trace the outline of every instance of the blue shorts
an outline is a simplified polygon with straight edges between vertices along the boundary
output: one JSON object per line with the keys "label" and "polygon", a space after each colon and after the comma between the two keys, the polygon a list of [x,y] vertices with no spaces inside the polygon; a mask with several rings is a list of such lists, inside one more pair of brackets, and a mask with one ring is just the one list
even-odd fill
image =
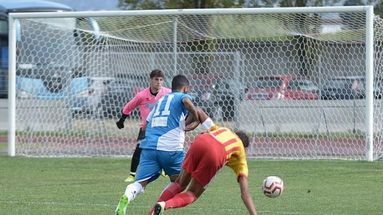
{"label": "blue shorts", "polygon": [[163,168],[166,174],[170,176],[175,175],[180,173],[183,160],[184,160],[185,155],[184,151],[163,151],[147,149],[142,149],[140,159],[139,166],[135,180],[135,181],[139,182],[148,180],[150,182],[155,181],[160,175]]}

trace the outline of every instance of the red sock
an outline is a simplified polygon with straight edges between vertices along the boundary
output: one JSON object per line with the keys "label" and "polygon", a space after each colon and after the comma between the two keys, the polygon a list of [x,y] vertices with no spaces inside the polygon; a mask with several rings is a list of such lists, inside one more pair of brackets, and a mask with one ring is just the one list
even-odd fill
{"label": "red sock", "polygon": [[[172,198],[177,194],[183,191],[184,190],[180,184],[173,182],[175,183],[173,183],[161,193],[161,195],[157,201],[157,202],[166,201]],[[153,207],[148,214],[149,215],[151,215],[153,213],[154,209]]]}
{"label": "red sock", "polygon": [[181,185],[175,182],[172,184],[161,193],[161,195],[157,201],[157,202],[166,201],[172,198],[177,194],[183,191],[184,190]]}
{"label": "red sock", "polygon": [[192,203],[197,199],[193,192],[187,191],[189,192],[181,193],[180,193],[176,195],[171,199],[165,202],[165,209],[173,208],[177,208],[184,207]]}

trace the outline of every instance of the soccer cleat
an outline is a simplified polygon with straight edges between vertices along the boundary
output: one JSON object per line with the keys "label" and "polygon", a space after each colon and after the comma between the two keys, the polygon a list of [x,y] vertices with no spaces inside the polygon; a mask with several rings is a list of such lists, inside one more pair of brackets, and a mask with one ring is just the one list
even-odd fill
{"label": "soccer cleat", "polygon": [[131,175],[128,176],[130,177],[127,177],[124,181],[128,183],[134,182],[135,178],[135,176]]}
{"label": "soccer cleat", "polygon": [[167,176],[164,170],[161,171],[161,176],[163,177],[167,177]]}
{"label": "soccer cleat", "polygon": [[127,196],[124,194],[119,201],[118,205],[115,212],[116,215],[125,215],[126,213],[127,207],[129,202]]}
{"label": "soccer cleat", "polygon": [[163,201],[161,202],[157,202],[155,206],[154,207],[153,215],[159,215],[163,213],[165,206],[165,202]]}

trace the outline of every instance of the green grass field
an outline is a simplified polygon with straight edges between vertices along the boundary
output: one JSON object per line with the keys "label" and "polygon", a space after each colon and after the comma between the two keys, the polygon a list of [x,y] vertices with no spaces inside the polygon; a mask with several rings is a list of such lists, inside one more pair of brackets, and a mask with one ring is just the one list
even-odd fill
{"label": "green grass field", "polygon": [[[259,214],[324,215],[383,215],[383,162],[341,161],[291,161],[249,160],[250,182],[250,187]],[[114,214],[115,207],[126,186],[123,180],[127,175],[130,160],[118,158],[33,158],[0,156],[0,215],[29,214],[37,215],[46,214]],[[232,171],[226,167],[215,179],[199,200],[186,208],[169,210],[164,214],[174,215],[199,214],[221,215],[234,214],[248,214],[239,196],[239,189]],[[148,186],[145,192],[129,205],[128,214],[138,215],[147,213],[168,181],[163,177]],[[266,175],[278,175],[285,181],[285,191],[281,197],[274,199],[266,198],[261,192],[261,183]]]}

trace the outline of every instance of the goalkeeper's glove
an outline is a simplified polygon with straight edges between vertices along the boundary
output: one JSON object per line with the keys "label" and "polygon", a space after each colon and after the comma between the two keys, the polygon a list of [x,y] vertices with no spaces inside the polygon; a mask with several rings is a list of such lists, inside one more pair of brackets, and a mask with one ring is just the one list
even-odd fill
{"label": "goalkeeper's glove", "polygon": [[124,128],[124,122],[128,115],[122,114],[121,119],[120,117],[119,121],[116,122],[117,127],[120,129]]}

